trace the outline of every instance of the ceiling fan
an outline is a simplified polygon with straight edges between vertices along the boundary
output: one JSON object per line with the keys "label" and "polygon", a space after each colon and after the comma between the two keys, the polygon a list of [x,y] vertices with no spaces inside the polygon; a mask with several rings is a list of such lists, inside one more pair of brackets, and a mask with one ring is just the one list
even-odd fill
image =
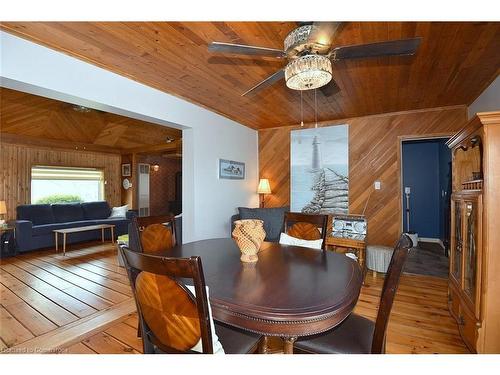
{"label": "ceiling fan", "polygon": [[335,35],[341,27],[341,22],[313,22],[311,23],[303,23],[288,34],[284,41],[284,50],[254,46],[220,42],[211,42],[208,47],[209,52],[220,53],[227,53],[235,55],[256,56],[270,57],[288,60],[287,65],[281,69],[242,94],[244,96],[258,91],[270,86],[285,77],[287,87],[296,90],[307,90],[319,88],[325,96],[330,96],[341,90],[332,78],[332,63],[340,60],[389,56],[396,56],[413,55],[417,50],[421,41],[420,37],[356,45],[340,46],[332,46]]}

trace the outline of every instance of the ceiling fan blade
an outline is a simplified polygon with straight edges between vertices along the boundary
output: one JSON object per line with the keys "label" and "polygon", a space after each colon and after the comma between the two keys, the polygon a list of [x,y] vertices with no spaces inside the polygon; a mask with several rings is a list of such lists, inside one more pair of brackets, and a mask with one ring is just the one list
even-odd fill
{"label": "ceiling fan blade", "polygon": [[340,87],[337,84],[332,78],[330,82],[327,84],[319,88],[319,89],[323,94],[324,96],[329,97],[339,92],[340,91]]}
{"label": "ceiling fan blade", "polygon": [[386,56],[393,56],[412,55],[416,53],[422,39],[421,37],[389,41],[358,45],[344,46],[335,48],[331,51],[330,55],[333,60],[340,60],[362,58],[368,58]]}
{"label": "ceiling fan blade", "polygon": [[325,48],[329,48],[333,41],[333,39],[341,24],[341,22],[313,22],[313,27],[310,34],[308,38],[308,42],[312,42],[318,45],[325,46]]}
{"label": "ceiling fan blade", "polygon": [[265,56],[272,57],[281,58],[285,57],[285,53],[281,50],[276,49],[272,48],[253,46],[237,44],[220,42],[211,42],[208,46],[209,52],[222,53],[226,53],[242,55],[259,56]]}
{"label": "ceiling fan blade", "polygon": [[253,87],[241,95],[242,96],[246,96],[250,93],[254,93],[259,90],[261,90],[265,88],[270,86],[276,82],[284,78],[284,71],[285,70],[281,69],[280,70],[270,76]]}

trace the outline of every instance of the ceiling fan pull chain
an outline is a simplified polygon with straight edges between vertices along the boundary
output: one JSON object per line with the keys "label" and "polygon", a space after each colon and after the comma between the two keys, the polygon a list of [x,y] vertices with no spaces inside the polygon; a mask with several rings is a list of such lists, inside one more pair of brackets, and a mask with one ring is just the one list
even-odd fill
{"label": "ceiling fan pull chain", "polygon": [[301,127],[305,126],[304,125],[303,118],[303,92],[301,89],[300,93],[301,107]]}
{"label": "ceiling fan pull chain", "polygon": [[315,128],[318,128],[317,115],[317,89],[314,89],[314,96],[315,112]]}

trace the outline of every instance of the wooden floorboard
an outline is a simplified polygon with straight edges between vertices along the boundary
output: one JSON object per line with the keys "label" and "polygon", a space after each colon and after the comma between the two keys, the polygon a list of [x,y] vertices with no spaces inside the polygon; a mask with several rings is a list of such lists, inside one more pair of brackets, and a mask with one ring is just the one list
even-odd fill
{"label": "wooden floorboard", "polygon": [[34,290],[48,298],[53,302],[80,318],[90,315],[96,312],[97,310],[68,294],[33,276],[19,268],[13,265],[2,265],[0,268],[5,271],[18,280],[30,286]]}
{"label": "wooden floorboard", "polygon": [[66,310],[51,300],[15,278],[9,274],[1,270],[0,271],[1,283],[8,288],[21,299],[33,308],[39,312],[56,325],[61,326],[72,322],[79,319],[77,316]]}
{"label": "wooden floorboard", "polygon": [[112,305],[112,303],[76,285],[69,283],[63,279],[52,274],[29,263],[20,260],[14,264],[17,267],[24,270],[60,290],[61,290],[98,310],[103,309]]}
{"label": "wooden floorboard", "polygon": [[80,342],[79,342],[67,348],[64,352],[66,354],[96,354],[96,352],[84,344]]}
{"label": "wooden floorboard", "polygon": [[50,351],[50,345],[59,348],[63,345],[69,345],[88,337],[122,319],[129,318],[129,314],[135,310],[135,306],[125,270],[116,265],[116,246],[108,243],[104,244],[91,243],[78,247],[73,253],[70,249],[65,257],[52,250],[44,250],[21,255],[13,258],[1,259],[0,264],[0,303],[2,323],[0,327],[0,350],[7,351],[22,352],[23,346],[30,351]]}
{"label": "wooden floorboard", "polygon": [[[115,245],[91,243],[70,249],[65,256],[52,250],[44,250],[0,261],[0,350],[10,352],[50,351],[56,347],[60,353],[116,353],[129,354],[142,352],[142,342],[137,336],[138,321],[125,270],[118,266]],[[458,332],[458,327],[450,315],[447,306],[447,280],[429,276],[403,275],[390,318],[387,334],[387,353],[469,353]],[[383,280],[383,275],[368,273],[354,312],[373,320],[376,316]],[[274,352],[281,352],[280,340],[273,340]]]}
{"label": "wooden floorboard", "polygon": [[94,282],[85,278],[53,265],[36,259],[28,259],[27,261],[32,264],[66,280],[91,292],[100,296],[105,299],[114,303],[118,303],[130,298],[130,297],[105,286]]}
{"label": "wooden floorboard", "polygon": [[4,308],[0,306],[0,334],[2,341],[9,347],[21,343],[30,339],[35,336],[17,320]]}
{"label": "wooden floorboard", "polygon": [[[447,305],[447,283],[445,279],[428,276],[403,275],[395,300],[388,325],[386,349],[387,353],[469,353],[459,334],[457,325],[449,313]],[[380,295],[384,280],[382,275],[378,274],[374,277],[371,273],[368,273],[357,304],[354,311],[368,318],[374,320],[377,314]]]}

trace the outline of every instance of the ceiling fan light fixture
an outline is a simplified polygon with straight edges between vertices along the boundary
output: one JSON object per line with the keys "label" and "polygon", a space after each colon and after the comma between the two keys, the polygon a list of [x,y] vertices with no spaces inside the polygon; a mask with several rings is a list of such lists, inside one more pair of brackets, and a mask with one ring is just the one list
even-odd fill
{"label": "ceiling fan light fixture", "polygon": [[308,90],[321,87],[329,83],[332,78],[332,67],[330,59],[328,57],[320,55],[307,55],[296,59],[289,63],[285,68],[285,78],[287,87],[294,90]]}
{"label": "ceiling fan light fixture", "polygon": [[304,25],[293,30],[288,34],[284,41],[284,51],[288,52],[295,47],[302,44],[306,43],[313,28],[313,25]]}

